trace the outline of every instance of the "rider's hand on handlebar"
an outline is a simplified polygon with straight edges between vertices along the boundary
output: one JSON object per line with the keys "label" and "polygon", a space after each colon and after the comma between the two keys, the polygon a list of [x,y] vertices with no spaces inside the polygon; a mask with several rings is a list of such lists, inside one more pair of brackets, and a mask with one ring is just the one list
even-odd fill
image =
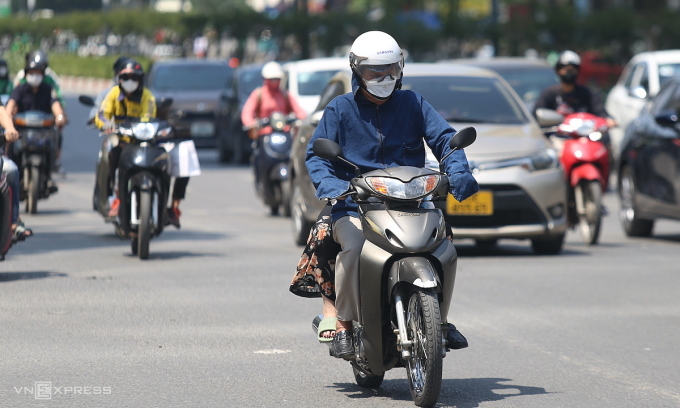
{"label": "rider's hand on handlebar", "polygon": [[5,130],[4,135],[7,142],[13,142],[19,139],[19,134],[17,130],[13,127],[11,128],[5,128]]}
{"label": "rider's hand on handlebar", "polygon": [[606,122],[608,127],[611,128],[618,126],[618,123],[612,118],[606,118]]}
{"label": "rider's hand on handlebar", "polygon": [[102,131],[106,133],[113,133],[116,129],[116,124],[114,120],[105,120],[102,127]]}

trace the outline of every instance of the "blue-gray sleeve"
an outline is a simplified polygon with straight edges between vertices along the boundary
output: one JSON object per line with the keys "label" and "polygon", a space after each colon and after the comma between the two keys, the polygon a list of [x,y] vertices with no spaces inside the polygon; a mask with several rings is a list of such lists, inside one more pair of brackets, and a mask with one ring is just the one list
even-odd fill
{"label": "blue-gray sleeve", "polygon": [[[441,158],[450,152],[449,142],[451,138],[456,132],[448,123],[426,100],[422,99],[421,103],[424,122],[423,121],[425,140],[428,145],[437,159],[441,162]],[[476,193],[479,189],[478,183],[474,178],[470,171],[466,156],[463,150],[457,150],[444,161],[444,168],[449,177],[450,185],[450,192],[458,201],[462,201]]]}
{"label": "blue-gray sleeve", "polygon": [[347,192],[350,186],[349,181],[342,180],[336,176],[335,168],[330,161],[314,155],[312,148],[314,141],[320,138],[325,138],[338,142],[338,128],[339,118],[335,106],[329,105],[325,110],[323,116],[312,137],[309,142],[306,157],[306,166],[311,179],[316,189],[316,196],[321,199],[324,198],[336,198]]}

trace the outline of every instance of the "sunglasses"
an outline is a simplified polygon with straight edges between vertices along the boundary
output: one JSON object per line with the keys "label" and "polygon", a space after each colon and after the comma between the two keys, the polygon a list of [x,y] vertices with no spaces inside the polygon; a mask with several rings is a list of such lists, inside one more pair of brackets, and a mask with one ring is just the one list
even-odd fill
{"label": "sunglasses", "polygon": [[127,80],[135,80],[139,81],[140,77],[138,75],[132,74],[123,74],[119,76],[119,79],[124,81]]}

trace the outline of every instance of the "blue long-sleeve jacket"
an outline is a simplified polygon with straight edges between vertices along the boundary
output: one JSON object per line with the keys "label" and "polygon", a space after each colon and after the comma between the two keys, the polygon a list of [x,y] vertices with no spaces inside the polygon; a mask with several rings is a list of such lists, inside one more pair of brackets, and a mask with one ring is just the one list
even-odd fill
{"label": "blue long-sleeve jacket", "polygon": [[[354,92],[339,96],[330,102],[309,143],[306,156],[306,165],[318,198],[336,198],[347,192],[350,186],[349,180],[356,176],[354,169],[342,161],[331,161],[315,156],[311,148],[315,140],[321,138],[333,140],[339,144],[346,159],[359,166],[362,173],[378,169],[400,166],[425,167],[425,141],[439,161],[450,151],[448,144],[455,131],[433,107],[416,92],[396,90],[387,102],[377,105],[365,98],[354,82]],[[451,193],[457,200],[462,201],[477,192],[479,187],[471,173],[464,151],[453,152],[444,162],[446,172],[449,176]],[[345,200],[338,200],[332,210],[332,222],[346,215],[357,215],[357,205],[349,197]]]}

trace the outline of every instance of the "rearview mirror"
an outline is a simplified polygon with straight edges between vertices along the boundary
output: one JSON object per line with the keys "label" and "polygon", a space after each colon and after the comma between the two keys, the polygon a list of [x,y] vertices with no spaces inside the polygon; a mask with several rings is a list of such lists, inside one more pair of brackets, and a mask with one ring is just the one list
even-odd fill
{"label": "rearview mirror", "polygon": [[655,116],[655,120],[658,125],[669,127],[673,127],[678,124],[679,120],[678,112],[672,111],[665,111]]}
{"label": "rearview mirror", "polygon": [[157,109],[164,109],[168,108],[172,105],[173,101],[173,99],[168,97],[163,97],[158,104]]}
{"label": "rearview mirror", "polygon": [[321,111],[317,111],[312,114],[310,118],[311,123],[313,126],[317,126],[323,116],[324,111],[322,109]]}
{"label": "rearview mirror", "polygon": [[314,141],[313,147],[313,151],[315,155],[324,159],[331,160],[338,160],[342,158],[342,150],[340,146],[335,142],[328,139],[321,138]]}
{"label": "rearview mirror", "polygon": [[94,107],[95,105],[94,99],[92,97],[84,95],[81,95],[78,97],[78,101],[82,104],[86,106]]}
{"label": "rearview mirror", "polygon": [[539,126],[543,128],[556,126],[562,123],[564,119],[563,115],[554,110],[542,108],[538,108],[536,111],[536,116]]}
{"label": "rearview mirror", "polygon": [[476,140],[476,129],[472,127],[468,127],[461,130],[452,137],[449,143],[449,147],[453,150],[463,149],[474,143]]}

